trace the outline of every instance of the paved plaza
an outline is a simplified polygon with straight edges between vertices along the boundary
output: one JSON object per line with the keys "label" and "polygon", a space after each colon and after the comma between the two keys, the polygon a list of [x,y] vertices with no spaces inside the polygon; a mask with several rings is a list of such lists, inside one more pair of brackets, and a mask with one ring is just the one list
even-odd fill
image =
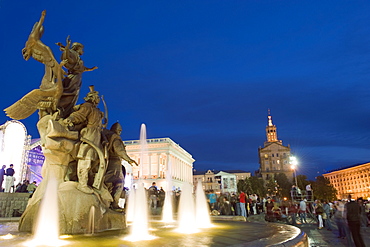
{"label": "paved plaza", "polygon": [[[325,229],[318,230],[316,224],[311,223],[309,224],[298,224],[296,228],[283,223],[269,223],[262,220],[263,216],[262,214],[258,217],[249,217],[247,222],[239,221],[233,221],[236,219],[232,216],[213,216],[212,220],[218,227],[204,231],[200,233],[184,236],[175,236],[167,230],[157,233],[160,237],[160,239],[142,244],[131,244],[126,242],[124,246],[159,246],[155,244],[165,244],[165,246],[191,246],[211,246],[215,247],[228,246],[235,246],[233,247],[246,246],[260,247],[267,246],[275,246],[279,247],[286,246],[307,246],[307,238],[309,247],[320,247],[333,246],[337,247],[346,246],[350,246],[346,239],[337,238],[338,234],[337,228],[334,224],[332,232]],[[98,239],[105,243],[104,246],[119,246],[122,241],[118,239],[112,241],[114,234],[113,232],[101,236],[97,235],[94,239],[94,241]],[[370,247],[370,227],[360,229],[366,245]],[[0,218],[0,224],[5,226],[11,222],[16,223],[20,218]],[[4,235],[7,227],[0,227],[0,235]],[[6,241],[2,241],[1,245],[5,244],[6,247]],[[89,244],[85,245],[81,244],[81,246],[89,246]]]}
{"label": "paved plaza", "polygon": [[[338,238],[338,232],[337,228],[335,224],[333,224],[333,230],[329,231],[324,228],[320,230],[319,229],[318,230],[316,225],[312,224],[305,224],[301,225],[298,225],[298,228],[305,232],[308,236],[310,247],[324,247],[329,246],[342,247],[352,246],[348,243],[346,239],[344,239]],[[361,228],[361,232],[365,242],[366,246],[370,246],[370,227],[365,227],[367,228]],[[353,247],[355,245],[353,244],[352,244]]]}

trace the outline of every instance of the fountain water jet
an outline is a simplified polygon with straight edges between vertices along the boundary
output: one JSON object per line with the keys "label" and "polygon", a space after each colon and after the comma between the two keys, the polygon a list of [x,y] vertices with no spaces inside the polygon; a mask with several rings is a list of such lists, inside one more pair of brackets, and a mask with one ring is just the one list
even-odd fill
{"label": "fountain water jet", "polygon": [[134,218],[135,203],[135,190],[136,192],[134,185],[132,185],[131,190],[130,188],[127,204],[126,202],[127,207],[126,212],[126,221],[131,222],[132,222]]}
{"label": "fountain water jet", "polygon": [[148,157],[148,152],[146,136],[146,128],[145,124],[142,124],[140,134],[141,153],[140,168],[140,176],[137,188],[134,193],[134,200],[130,199],[128,203],[133,203],[133,217],[131,228],[130,235],[124,238],[126,240],[131,241],[150,240],[156,238],[156,237],[149,234],[148,221],[148,206],[146,192],[143,183],[141,179],[143,168],[144,161],[144,157]]}
{"label": "fountain water jet", "polygon": [[189,183],[185,183],[181,191],[180,202],[179,201],[178,222],[178,227],[177,231],[183,233],[189,234],[198,232],[200,231],[196,228],[195,211],[194,199],[192,191],[192,187]]}
{"label": "fountain water jet", "polygon": [[93,206],[91,206],[89,214],[88,230],[87,234],[89,235],[93,235],[94,234],[95,226],[95,207]]}
{"label": "fountain water jet", "polygon": [[57,191],[58,187],[58,183],[56,179],[51,178],[48,182],[45,193],[41,202],[36,223],[35,228],[33,239],[25,244],[27,246],[62,246],[68,243],[59,239],[59,218],[58,195]]}
{"label": "fountain water jet", "polygon": [[196,225],[200,228],[207,228],[212,227],[211,221],[210,218],[210,213],[209,208],[204,191],[202,187],[202,183],[199,179],[198,182],[196,190]]}
{"label": "fountain water jet", "polygon": [[173,216],[172,197],[172,182],[171,167],[169,163],[168,167],[169,167],[166,173],[166,194],[163,208],[162,213],[162,221],[166,223],[169,223],[174,222]]}
{"label": "fountain water jet", "polygon": [[140,182],[135,192],[135,196],[133,218],[133,222],[132,220],[130,235],[124,238],[124,240],[132,241],[149,240],[156,238],[156,237],[149,234],[148,221],[148,213],[146,195],[144,185]]}

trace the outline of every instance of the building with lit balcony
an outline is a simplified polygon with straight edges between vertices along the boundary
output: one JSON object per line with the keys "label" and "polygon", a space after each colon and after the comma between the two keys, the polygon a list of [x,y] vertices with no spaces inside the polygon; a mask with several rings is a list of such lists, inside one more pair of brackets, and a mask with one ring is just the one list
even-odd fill
{"label": "building with lit balcony", "polygon": [[284,146],[281,140],[278,140],[277,135],[277,128],[272,121],[272,117],[269,112],[268,117],[268,123],[266,129],[266,137],[267,139],[264,143],[264,147],[258,147],[259,162],[260,166],[257,175],[263,178],[264,182],[274,177],[275,174],[284,173],[288,179],[293,180],[293,171],[291,167],[290,160],[291,152],[290,145]]}
{"label": "building with lit balcony", "polygon": [[349,194],[355,199],[361,197],[368,199],[370,199],[370,163],[365,163],[363,164],[359,164],[347,167],[334,170],[322,175],[327,178],[337,191],[337,199],[346,199]]}

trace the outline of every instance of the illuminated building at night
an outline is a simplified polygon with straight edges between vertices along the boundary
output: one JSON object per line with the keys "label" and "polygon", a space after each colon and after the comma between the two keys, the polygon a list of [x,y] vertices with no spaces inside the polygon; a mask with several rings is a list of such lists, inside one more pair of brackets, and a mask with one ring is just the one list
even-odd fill
{"label": "illuminated building at night", "polygon": [[290,164],[290,146],[284,146],[281,140],[278,140],[277,135],[277,127],[273,124],[271,116],[269,112],[268,117],[268,124],[266,128],[266,133],[267,141],[264,142],[264,147],[259,147],[258,151],[260,168],[257,175],[262,177],[265,181],[273,178],[275,174],[284,173],[291,181],[293,178],[293,171]]}
{"label": "illuminated building at night", "polygon": [[337,199],[346,199],[349,193],[355,199],[361,197],[366,198],[370,198],[370,163],[363,163],[365,164],[356,165],[331,171],[322,175],[327,178],[337,191]]}
{"label": "illuminated building at night", "polygon": [[250,172],[239,170],[227,170],[221,171],[209,170],[207,171],[194,171],[193,174],[194,185],[197,186],[199,180],[203,181],[202,182],[203,190],[212,190],[218,193],[223,193],[227,192],[231,193],[233,192],[237,192],[237,184],[239,180],[243,180],[251,176]]}
{"label": "illuminated building at night", "polygon": [[154,139],[147,139],[147,152],[141,158],[141,147],[140,140],[124,141],[127,153],[131,158],[138,162],[140,166],[131,167],[127,162],[123,162],[126,168],[126,182],[130,181],[127,177],[132,176],[134,184],[139,178],[143,179],[144,184],[147,188],[151,186],[152,182],[156,182],[158,188],[163,187],[166,191],[166,184],[169,180],[165,178],[169,173],[172,174],[170,179],[172,187],[181,188],[184,183],[188,183],[192,184],[193,180],[193,175],[192,173],[194,160],[191,155],[178,144],[169,138],[158,138]]}
{"label": "illuminated building at night", "polygon": [[[192,169],[194,160],[190,154],[169,138],[159,138],[155,139],[147,139],[147,144],[148,142],[146,153],[141,158],[141,146],[139,140],[123,141],[126,147],[126,151],[129,157],[137,161],[142,168],[135,166],[133,167],[122,159],[122,165],[126,168],[125,187],[130,188],[132,184],[137,182],[142,170],[142,174],[141,178],[144,185],[147,188],[151,186],[152,182],[156,182],[158,188],[162,187],[166,190],[166,184],[168,180],[166,178],[168,169],[172,174],[172,180],[171,178],[172,187],[181,188],[184,183],[192,183],[193,181]],[[29,168],[27,177],[33,179],[42,175],[35,171],[41,171],[41,167],[39,170],[39,164],[42,164],[44,159],[42,153],[39,139],[31,143],[28,161]]]}

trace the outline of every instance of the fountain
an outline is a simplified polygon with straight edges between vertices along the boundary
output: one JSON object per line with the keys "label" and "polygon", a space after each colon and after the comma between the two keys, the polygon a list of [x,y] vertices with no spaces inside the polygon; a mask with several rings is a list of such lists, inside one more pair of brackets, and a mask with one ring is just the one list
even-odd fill
{"label": "fountain", "polygon": [[135,204],[135,199],[136,189],[134,184],[133,184],[129,192],[128,200],[126,204],[126,210],[125,208],[126,214],[126,219],[128,222],[132,222],[134,218]]}
{"label": "fountain", "polygon": [[91,206],[89,214],[89,216],[88,231],[87,235],[93,235],[95,231],[95,207],[93,206]]}
{"label": "fountain", "polygon": [[[200,184],[197,190],[195,204],[191,185],[187,183],[183,184],[179,205],[177,234],[174,227],[166,227],[162,225],[174,220],[171,204],[171,166],[167,170],[167,185],[163,222],[148,222],[148,207],[145,189],[140,178],[136,187],[131,190],[127,210],[128,220],[132,221],[130,234],[127,234],[125,215],[117,209],[117,194],[111,193],[111,188],[122,186],[118,184],[112,184],[107,179],[109,173],[122,175],[121,162],[123,158],[131,164],[136,163],[126,155],[117,154],[112,148],[113,144],[122,145],[119,128],[107,130],[107,113],[103,124],[102,113],[97,106],[100,100],[97,92],[92,85],[84,103],[74,108],[80,92],[82,73],[96,69],[84,67],[83,71],[73,69],[78,68],[83,64],[80,58],[82,45],[78,43],[70,48],[71,42],[68,37],[66,46],[58,43],[62,52],[63,63],[57,62],[50,48],[41,41],[46,11],[43,11],[39,21],[34,26],[22,52],[25,59],[34,58],[45,65],[45,74],[39,89],[33,90],[5,110],[7,116],[18,120],[26,118],[38,110],[40,119],[37,124],[45,157],[42,173],[43,180],[29,201],[28,205],[19,222],[6,222],[0,224],[0,246],[84,246],[201,246],[233,244],[244,244],[259,238],[267,239],[275,232],[265,225],[259,236],[246,236],[247,226],[244,222],[233,222],[215,223],[213,228],[197,229],[203,227],[210,227],[208,207]],[[146,142],[146,131],[143,123],[140,137],[142,141],[141,164],[149,157],[145,152]],[[156,237],[149,234],[149,223],[156,231]],[[117,165],[120,172],[116,172],[110,165]],[[144,174],[143,167],[140,166],[139,177]],[[69,76],[65,77],[64,67],[68,69]],[[69,64],[76,60],[80,64]],[[107,138],[101,141],[101,135]],[[69,241],[62,241],[66,237]],[[67,58],[74,55],[73,59]]]}
{"label": "fountain", "polygon": [[162,213],[162,221],[166,223],[173,223],[174,221],[173,216],[172,197],[173,196],[172,191],[172,182],[171,184],[172,179],[171,170],[171,165],[169,162],[168,167],[168,169],[166,173],[166,194],[163,208]]}
{"label": "fountain", "polygon": [[199,231],[196,226],[195,207],[194,201],[194,197],[192,191],[192,186],[189,184],[184,184],[181,193],[179,206],[178,219],[178,227],[177,231],[183,233],[195,233]]}
{"label": "fountain", "polygon": [[211,223],[209,206],[206,199],[201,180],[198,180],[198,183],[196,189],[196,198],[195,202],[196,214],[195,212],[196,218],[196,225],[200,228],[208,228],[213,226]]}
{"label": "fountain", "polygon": [[59,239],[59,216],[57,190],[57,180],[51,179],[48,183],[45,193],[40,206],[36,223],[35,231],[32,240],[27,242],[25,245],[28,246],[47,246],[51,244],[51,242],[53,246],[60,246],[65,245],[68,243]]}
{"label": "fountain", "polygon": [[[146,240],[150,240],[156,238],[149,234],[148,221],[148,205],[146,193],[143,182],[140,177],[139,180],[137,186],[133,194],[134,198],[129,200],[129,206],[132,211],[130,212],[133,217],[129,219],[132,220],[130,235],[124,238],[124,240],[133,241]],[[141,176],[142,172],[144,159],[148,156],[148,151],[146,133],[146,127],[144,123],[141,126],[140,136],[141,154],[140,176]]]}

